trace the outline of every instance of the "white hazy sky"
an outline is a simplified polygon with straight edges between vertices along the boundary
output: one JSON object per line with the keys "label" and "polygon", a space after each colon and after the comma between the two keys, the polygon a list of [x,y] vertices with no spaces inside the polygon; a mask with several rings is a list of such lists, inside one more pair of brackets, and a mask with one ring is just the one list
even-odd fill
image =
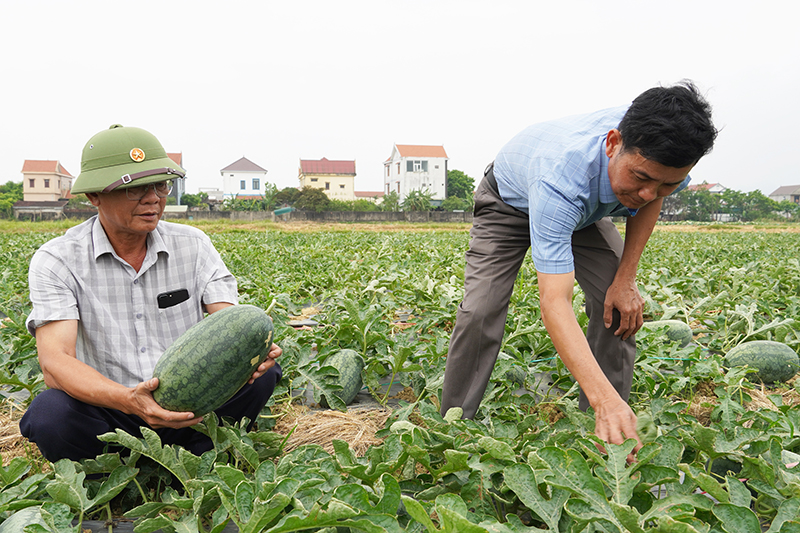
{"label": "white hazy sky", "polygon": [[624,104],[651,86],[692,78],[712,103],[720,132],[715,149],[692,171],[694,182],[718,182],[736,190],[769,193],[781,185],[800,184],[795,133],[800,122],[800,32],[797,27],[799,7],[795,1],[687,0],[655,1],[523,0],[293,1],[100,1],[29,0],[0,2],[0,183],[19,180],[24,159],[57,159],[76,177],[80,172],[80,150],[92,135],[114,123],[144,128],[156,135],[168,152],[183,152],[188,193],[203,187],[221,187],[220,169],[244,156],[268,170],[267,180],[280,188],[297,185],[299,159],[356,159],[356,190],[383,190],[382,167],[394,143],[445,145],[450,169],[460,169],[477,179],[502,145],[523,127],[538,121]]}

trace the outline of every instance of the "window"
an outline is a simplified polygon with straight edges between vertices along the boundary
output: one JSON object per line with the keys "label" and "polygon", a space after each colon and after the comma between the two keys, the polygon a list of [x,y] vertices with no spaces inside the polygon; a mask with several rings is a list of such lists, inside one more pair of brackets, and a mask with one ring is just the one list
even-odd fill
{"label": "window", "polygon": [[330,190],[330,182],[326,182],[325,185],[325,190]]}
{"label": "window", "polygon": [[318,182],[318,178],[310,178],[310,180],[313,184],[314,183]]}
{"label": "window", "polygon": [[385,166],[386,170],[386,176],[389,177],[390,175],[390,167],[388,164]]}
{"label": "window", "polygon": [[407,172],[427,172],[428,168],[428,161],[412,160],[407,160]]}
{"label": "window", "polygon": [[253,178],[252,182],[252,186],[253,190],[259,190],[260,188],[260,180],[257,178]]}
{"label": "window", "polygon": [[44,179],[44,186],[45,188],[49,188],[50,186],[50,179]]}
{"label": "window", "polygon": [[340,184],[339,187],[341,189],[345,189],[345,184]]}
{"label": "window", "polygon": [[246,181],[244,180],[240,180],[240,190],[245,190],[246,188]]}
{"label": "window", "polygon": [[439,165],[435,165],[434,167],[435,169],[439,169]]}
{"label": "window", "polygon": [[34,188],[35,186],[35,179],[30,179],[29,182],[29,186],[30,188]]}
{"label": "window", "polygon": [[399,195],[400,192],[400,184],[401,183],[397,182],[397,191]]}
{"label": "window", "polygon": [[399,175],[400,171],[400,162],[397,162],[397,172]]}

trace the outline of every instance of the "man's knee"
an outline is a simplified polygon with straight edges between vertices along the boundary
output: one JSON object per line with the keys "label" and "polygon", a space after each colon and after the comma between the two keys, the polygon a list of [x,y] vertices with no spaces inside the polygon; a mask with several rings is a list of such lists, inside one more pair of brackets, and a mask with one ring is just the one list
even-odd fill
{"label": "man's knee", "polygon": [[69,428],[73,423],[72,418],[73,410],[70,405],[71,398],[62,391],[53,389],[47,389],[39,394],[34,398],[20,422],[20,433],[30,440],[35,441],[49,438],[53,435],[59,435],[63,428]]}

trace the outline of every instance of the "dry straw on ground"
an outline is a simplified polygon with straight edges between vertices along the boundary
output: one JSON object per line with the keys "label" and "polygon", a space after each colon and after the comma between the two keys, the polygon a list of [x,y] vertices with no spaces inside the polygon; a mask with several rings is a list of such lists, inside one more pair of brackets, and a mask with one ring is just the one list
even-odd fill
{"label": "dry straw on ground", "polygon": [[0,406],[0,454],[2,457],[2,465],[7,466],[11,460],[17,457],[29,458],[36,457],[41,457],[37,447],[21,436],[19,429],[19,420],[25,412],[14,400],[5,399]]}
{"label": "dry straw on ground", "polygon": [[330,453],[334,452],[332,443],[334,439],[346,441],[356,456],[363,456],[370,447],[381,444],[382,440],[374,435],[383,428],[392,411],[388,409],[372,408],[352,408],[345,412],[333,410],[313,410],[301,405],[292,405],[286,409],[274,429],[278,434],[289,435],[284,451],[289,451],[306,444],[318,444]]}

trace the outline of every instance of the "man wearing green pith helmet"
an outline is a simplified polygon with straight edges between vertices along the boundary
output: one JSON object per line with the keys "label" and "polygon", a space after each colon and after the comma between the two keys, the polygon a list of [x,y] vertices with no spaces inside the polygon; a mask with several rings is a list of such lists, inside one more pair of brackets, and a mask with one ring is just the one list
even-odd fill
{"label": "man wearing green pith helmet", "polygon": [[[206,314],[237,304],[237,284],[207,236],[196,228],[160,221],[175,178],[185,178],[185,172],[169,158],[157,138],[143,129],[114,125],[90,138],[83,149],[80,172],[71,193],[84,193],[99,214],[43,245],[32,258],[29,270],[30,297],[33,307],[26,324],[35,340],[47,389],[35,397],[19,425],[23,435],[36,444],[48,460],[93,458],[104,451],[106,445],[95,436],[119,429],[138,436],[142,425],[155,429],[164,444],[178,444],[199,455],[213,447],[209,438],[189,427],[201,421],[197,413],[164,411],[152,398],[159,381],[152,377],[153,368],[166,348]],[[216,412],[218,416],[255,421],[282,374],[276,360],[282,350],[273,343],[268,359],[256,370],[248,384]]]}

